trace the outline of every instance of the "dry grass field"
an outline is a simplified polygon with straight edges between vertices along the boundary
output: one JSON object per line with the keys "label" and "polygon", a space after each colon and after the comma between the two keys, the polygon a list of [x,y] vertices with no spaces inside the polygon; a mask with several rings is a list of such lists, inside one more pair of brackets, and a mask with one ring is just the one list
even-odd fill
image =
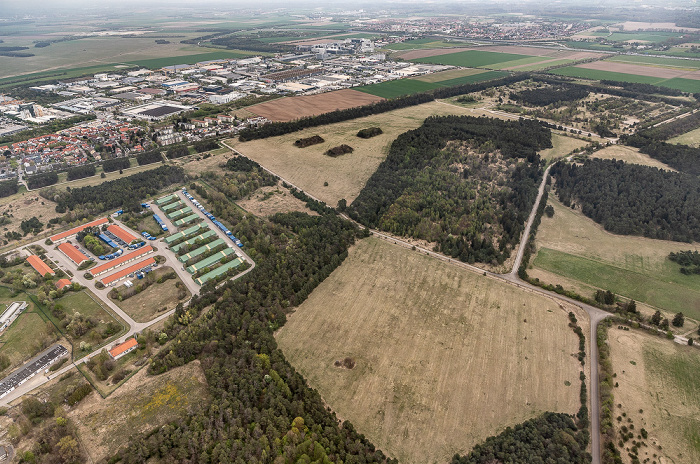
{"label": "dry grass field", "polygon": [[595,158],[608,159],[615,159],[624,161],[628,163],[648,166],[675,172],[676,170],[661,162],[645,154],[639,152],[637,148],[617,144],[606,147],[601,150],[594,152],[591,156]]}
{"label": "dry grass field", "polygon": [[[634,425],[634,439],[645,442],[648,446],[639,448],[640,462],[649,459],[660,463],[691,464],[700,462],[700,386],[697,381],[697,373],[700,369],[700,353],[697,349],[676,344],[667,340],[635,331],[623,331],[614,327],[609,330],[608,336],[615,379],[619,386],[613,390],[616,408],[613,412],[614,418],[626,414],[622,421],[614,421],[618,427]],[[648,433],[647,439],[637,437],[643,427]],[[631,462],[626,450],[621,453],[625,463]],[[624,448],[632,448],[631,439]]]}
{"label": "dry grass field", "polygon": [[568,155],[575,149],[586,146],[588,143],[587,141],[572,137],[552,132],[552,140],[553,148],[543,150],[538,153],[542,159],[557,159]]}
{"label": "dry grass field", "polygon": [[[488,437],[545,411],[573,413],[579,408],[579,364],[574,355],[579,341],[568,325],[568,310],[554,301],[374,238],[367,238],[352,248],[346,261],[328,277],[292,315],[276,337],[286,357],[343,420],[348,420],[388,455],[406,463],[447,462],[454,453],[464,453]],[[354,369],[335,367],[335,361],[350,357],[356,362]],[[587,334],[584,314],[577,314]]]}
{"label": "dry grass field", "polygon": [[667,141],[669,143],[687,145],[691,146],[696,147],[700,146],[700,129],[696,129],[681,135],[672,138]]}
{"label": "dry grass field", "polygon": [[[227,140],[226,142],[245,155],[334,207],[340,199],[346,199],[349,204],[356,198],[368,179],[375,171],[388,152],[389,147],[400,133],[419,127],[426,117],[433,115],[484,115],[482,111],[439,102],[432,102],[345,122],[312,128],[286,135],[242,143],[235,140]],[[324,143],[304,148],[297,148],[293,144],[297,139],[318,135],[325,139]],[[328,149],[346,143],[355,149],[353,153],[334,158],[324,154]],[[359,129],[377,126],[383,130],[383,134],[369,139],[362,139],[356,136]],[[328,182],[328,186],[324,186],[324,182]]]}
{"label": "dry grass field", "polygon": [[198,360],[158,376],[147,376],[146,369],[142,369],[105,400],[94,392],[68,413],[69,417],[76,422],[82,441],[93,463],[113,455],[119,448],[129,445],[131,437],[148,431],[163,425],[201,406],[208,401],[205,378]]}
{"label": "dry grass field", "polygon": [[[174,309],[178,303],[187,301],[191,295],[188,289],[186,296],[182,299],[178,299],[178,290],[176,283],[182,281],[177,275],[174,279],[169,279],[161,283],[154,283],[143,291],[123,301],[113,300],[116,304],[137,322],[147,322],[169,310]],[[166,267],[158,269],[163,273],[172,268]]]}
{"label": "dry grass field", "polygon": [[312,215],[317,215],[319,214],[308,209],[305,203],[295,197],[286,189],[280,186],[265,186],[252,193],[249,198],[235,202],[243,209],[257,216],[269,216],[280,213],[299,211]]}
{"label": "dry grass field", "polygon": [[247,108],[249,111],[273,121],[289,121],[309,116],[317,115],[341,109],[346,109],[378,102],[385,99],[376,96],[350,89],[342,90],[307,96],[286,97],[258,104]]}
{"label": "dry grass field", "polygon": [[700,317],[700,278],[681,274],[676,264],[667,259],[669,253],[698,248],[698,244],[692,244],[651,239],[642,237],[615,235],[605,231],[602,227],[579,212],[563,206],[552,193],[548,203],[554,206],[555,213],[553,218],[544,217],[538,230],[536,243],[538,252],[533,261],[534,269],[528,272],[534,277],[553,283],[546,274],[538,274],[541,269],[584,284],[591,290],[585,296],[592,296],[593,288],[602,288],[671,312],[683,311],[686,315],[695,318]]}

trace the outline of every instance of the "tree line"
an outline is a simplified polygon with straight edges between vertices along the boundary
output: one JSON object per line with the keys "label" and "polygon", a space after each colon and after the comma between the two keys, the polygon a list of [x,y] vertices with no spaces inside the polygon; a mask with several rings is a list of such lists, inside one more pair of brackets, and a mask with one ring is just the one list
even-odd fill
{"label": "tree line", "polygon": [[19,188],[18,180],[13,178],[12,180],[0,181],[0,198],[9,196],[14,194],[18,192]]}
{"label": "tree line", "polygon": [[392,143],[387,158],[382,162],[348,210],[349,216],[368,227],[438,243],[438,250],[460,260],[503,263],[518,240],[537,193],[537,183],[541,176],[540,160],[537,151],[551,146],[551,131],[534,120],[505,121],[489,118],[462,116],[428,117],[421,127],[402,134]]}
{"label": "tree line", "polygon": [[466,84],[435,89],[427,92],[404,96],[367,105],[341,110],[334,111],[315,116],[307,117],[287,122],[273,122],[254,128],[247,128],[239,131],[239,140],[243,142],[258,139],[266,138],[290,133],[313,127],[340,122],[386,112],[398,109],[417,105],[443,98],[447,98],[463,94],[481,91],[489,88],[512,84],[527,79],[529,74],[518,74],[494,80],[472,84]]}
{"label": "tree line", "polygon": [[550,173],[556,180],[556,192],[561,202],[567,206],[580,205],[583,214],[600,224],[609,232],[626,235],[641,235],[649,238],[689,242],[700,240],[700,217],[697,213],[700,209],[700,186],[696,177],[645,166],[628,164],[621,161],[596,159],[588,159],[581,165],[561,163],[554,164]]}
{"label": "tree line", "polygon": [[179,167],[167,166],[162,166],[155,169],[106,182],[98,185],[75,188],[65,191],[59,191],[52,189],[41,192],[42,196],[57,202],[56,211],[60,213],[79,207],[95,214],[111,209],[118,208],[133,211],[140,211],[140,205],[141,199],[155,194],[161,189],[173,184],[178,184],[184,182],[185,176],[183,169]]}
{"label": "tree line", "polygon": [[130,163],[130,159],[127,157],[120,157],[118,158],[108,159],[103,162],[102,167],[104,172],[112,172],[130,168],[131,164]]}
{"label": "tree line", "polygon": [[523,103],[533,106],[545,106],[556,103],[575,101],[585,98],[589,95],[589,91],[582,87],[566,85],[559,86],[523,90],[519,92],[514,92],[510,94],[510,98],[516,102]]}

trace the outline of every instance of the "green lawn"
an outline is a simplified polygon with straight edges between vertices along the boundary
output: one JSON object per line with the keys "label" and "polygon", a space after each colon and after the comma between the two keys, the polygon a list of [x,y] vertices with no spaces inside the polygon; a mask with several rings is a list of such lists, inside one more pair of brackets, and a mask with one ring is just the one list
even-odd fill
{"label": "green lawn", "polygon": [[423,63],[438,64],[468,67],[481,67],[514,61],[533,57],[526,55],[514,54],[474,50],[466,51],[416,59],[410,61]]}
{"label": "green lawn", "polygon": [[541,269],[634,299],[675,313],[681,311],[695,319],[700,318],[700,277],[683,275],[669,263],[666,268],[655,273],[641,273],[594,260],[542,247],[533,262],[534,266]]}

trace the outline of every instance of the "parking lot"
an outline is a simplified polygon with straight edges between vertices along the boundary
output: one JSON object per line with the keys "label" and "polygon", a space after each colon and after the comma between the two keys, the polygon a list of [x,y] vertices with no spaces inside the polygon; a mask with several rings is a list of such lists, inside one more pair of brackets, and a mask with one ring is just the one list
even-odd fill
{"label": "parking lot", "polygon": [[42,352],[20,368],[15,371],[0,382],[0,398],[2,398],[19,386],[42,371],[62,357],[68,355],[68,350],[61,345],[56,345]]}

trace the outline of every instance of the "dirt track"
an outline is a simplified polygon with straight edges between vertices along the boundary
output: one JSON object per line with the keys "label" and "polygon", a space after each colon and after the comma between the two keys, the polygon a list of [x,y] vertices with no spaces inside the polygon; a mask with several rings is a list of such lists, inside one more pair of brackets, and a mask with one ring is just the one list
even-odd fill
{"label": "dirt track", "polygon": [[248,108],[251,112],[273,121],[289,121],[304,117],[317,115],[341,109],[346,109],[369,104],[384,100],[383,98],[350,89],[346,89],[327,93],[307,96],[287,97],[255,105]]}

